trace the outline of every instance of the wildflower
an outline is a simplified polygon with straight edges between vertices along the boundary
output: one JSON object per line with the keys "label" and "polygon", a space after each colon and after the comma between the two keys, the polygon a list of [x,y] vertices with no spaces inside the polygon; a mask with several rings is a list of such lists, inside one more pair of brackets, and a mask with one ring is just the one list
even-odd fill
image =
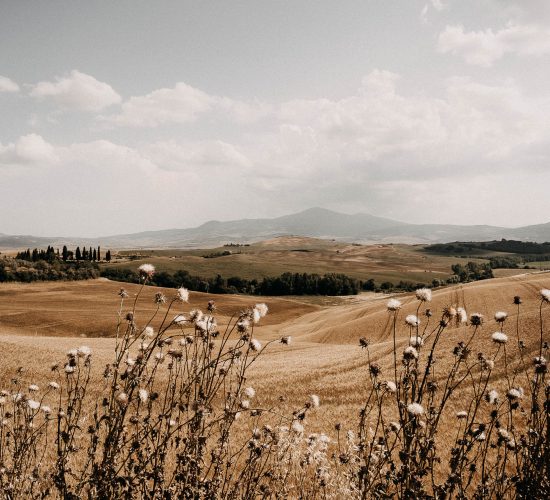
{"label": "wildflower", "polygon": [[482,314],[478,313],[473,313],[470,318],[470,323],[474,326],[480,326],[483,324],[484,320],[484,318]]}
{"label": "wildflower", "polygon": [[402,305],[400,301],[396,299],[390,299],[387,303],[387,310],[390,311],[396,311],[400,309]]}
{"label": "wildflower", "polygon": [[250,349],[253,351],[257,352],[261,350],[262,346],[262,344],[256,339],[251,339],[249,343]]}
{"label": "wildflower", "polygon": [[215,301],[213,300],[209,300],[207,306],[207,310],[212,313],[213,312],[217,309],[216,308]]}
{"label": "wildflower", "polygon": [[236,325],[237,329],[238,332],[243,333],[247,331],[250,325],[249,321],[246,319],[240,319],[242,320],[238,321]]}
{"label": "wildflower", "polygon": [[485,432],[481,431],[483,432],[476,433],[478,434],[475,436],[476,441],[480,441],[481,442],[486,440],[486,436]]}
{"label": "wildflower", "polygon": [[177,423],[174,419],[170,419],[168,423],[169,426],[172,427],[176,426],[177,424]]}
{"label": "wildflower", "polygon": [[513,304],[514,303],[515,305],[519,305],[523,302],[522,301],[520,296],[514,296]]}
{"label": "wildflower", "polygon": [[404,359],[407,360],[418,359],[418,353],[416,349],[412,346],[409,346],[404,349],[403,354]]}
{"label": "wildflower", "polygon": [[181,339],[180,339],[179,343],[182,347],[183,346],[189,345],[194,343],[194,339],[192,336],[188,335]]}
{"label": "wildflower", "polygon": [[422,302],[430,302],[432,299],[432,293],[431,289],[427,288],[419,288],[421,289],[417,289],[415,293],[418,300]]}
{"label": "wildflower", "polygon": [[546,358],[543,356],[538,356],[533,359],[534,364],[537,365],[546,364],[547,362]]}
{"label": "wildflower", "polygon": [[362,348],[366,348],[369,346],[370,342],[367,338],[363,337],[360,337],[359,342],[360,347]]}
{"label": "wildflower", "polygon": [[405,322],[408,326],[415,327],[419,326],[420,322],[416,315],[414,315],[410,314],[412,315],[407,315],[405,319]]}
{"label": "wildflower", "polygon": [[264,303],[259,303],[254,306],[254,307],[259,313],[262,318],[266,316],[268,312],[268,306]]}
{"label": "wildflower", "polygon": [[443,310],[443,317],[450,320],[451,319],[455,318],[457,315],[457,311],[454,307],[450,306],[451,307],[445,307]]}
{"label": "wildflower", "polygon": [[51,412],[52,411],[50,407],[46,405],[42,405],[40,409],[47,415],[49,415]]}
{"label": "wildflower", "polygon": [[249,400],[242,400],[240,403],[240,407],[243,409],[248,409],[250,408],[250,404]]}
{"label": "wildflower", "polygon": [[255,324],[259,322],[261,318],[260,313],[256,308],[253,308],[251,313],[253,322]]}
{"label": "wildflower", "polygon": [[485,397],[486,401],[490,403],[491,404],[497,404],[498,402],[498,398],[499,396],[497,391],[493,389],[487,393]]}
{"label": "wildflower", "polygon": [[375,377],[379,375],[381,371],[381,366],[377,363],[374,362],[369,365],[369,370],[371,374]]}
{"label": "wildflower", "polygon": [[506,312],[502,311],[497,311],[494,316],[496,322],[501,323],[503,323],[506,319],[508,315]]}
{"label": "wildflower", "polygon": [[12,396],[12,400],[17,403],[18,402],[22,400],[23,396],[21,393],[14,393]]}
{"label": "wildflower", "polygon": [[177,290],[177,298],[182,302],[188,302],[189,296],[189,292],[187,288],[182,287]]}
{"label": "wildflower", "polygon": [[513,401],[522,398],[524,393],[522,388],[520,387],[516,387],[518,388],[512,388],[507,392],[507,396],[510,401]]}
{"label": "wildflower", "polygon": [[130,367],[131,367],[135,366],[136,360],[133,358],[129,356],[128,356],[125,362]]}
{"label": "wildflower", "polygon": [[508,340],[508,339],[507,335],[501,332],[496,332],[492,334],[492,340],[496,343],[501,344],[505,344]]}
{"label": "wildflower", "polygon": [[149,395],[147,390],[142,388],[143,389],[139,389],[138,394],[139,399],[142,403],[146,403],[148,399]]}
{"label": "wildflower", "polygon": [[33,410],[38,410],[40,407],[40,403],[37,401],[30,399],[27,402],[28,407]]}
{"label": "wildflower", "polygon": [[251,399],[255,397],[256,392],[254,388],[252,387],[248,387],[243,391],[246,396]]}
{"label": "wildflower", "polygon": [[157,292],[155,295],[154,303],[160,305],[166,303],[166,299],[165,295],[161,292]]}
{"label": "wildflower", "polygon": [[545,302],[550,302],[550,290],[548,289],[541,289],[540,293],[542,301]]}
{"label": "wildflower", "polygon": [[118,293],[118,295],[122,298],[127,298],[129,296],[127,292],[124,288],[121,288]]}
{"label": "wildflower", "polygon": [[67,352],[67,357],[70,358],[75,358],[78,354],[78,353],[77,349],[72,349]]}
{"label": "wildflower", "polygon": [[60,387],[58,383],[54,381],[51,381],[49,384],[48,383],[49,387],[55,390],[58,390]]}
{"label": "wildflower", "polygon": [[29,384],[28,390],[31,392],[37,392],[39,391],[39,387],[35,384],[31,384],[30,386]]}
{"label": "wildflower", "polygon": [[289,345],[291,343],[292,339],[292,337],[290,336],[283,336],[279,342],[285,345]]}
{"label": "wildflower", "polygon": [[390,430],[391,430],[396,433],[398,433],[401,428],[401,425],[397,422],[392,421],[389,425]]}
{"label": "wildflower", "polygon": [[199,321],[203,318],[203,313],[201,310],[197,309],[194,309],[189,312],[189,319],[191,322],[195,322],[195,323]]}
{"label": "wildflower", "polygon": [[74,373],[75,369],[74,367],[67,364],[66,366],[65,364],[64,370],[66,374],[70,374]]}
{"label": "wildflower", "polygon": [[418,416],[423,414],[424,412],[424,408],[418,403],[410,403],[407,407],[407,411],[413,416]]}
{"label": "wildflower", "polygon": [[155,271],[155,267],[153,265],[145,263],[140,266],[139,266],[138,270],[140,274],[143,278],[150,278],[154,275]]}
{"label": "wildflower", "polygon": [[392,393],[396,393],[397,389],[395,382],[391,381],[385,381],[384,384],[387,390]]}
{"label": "wildflower", "polygon": [[510,440],[511,438],[511,437],[509,433],[506,429],[502,428],[500,428],[499,427],[498,432],[499,437],[506,441]]}
{"label": "wildflower", "polygon": [[485,358],[482,358],[481,361],[481,366],[482,370],[488,371],[492,371],[494,368],[494,366],[495,364],[493,360]]}
{"label": "wildflower", "polygon": [[148,326],[144,328],[143,332],[143,336],[146,338],[152,338],[154,335],[154,331],[153,327],[149,326]]}
{"label": "wildflower", "polygon": [[456,413],[456,417],[459,419],[463,419],[467,418],[468,413],[465,411],[460,411]]}
{"label": "wildflower", "polygon": [[410,345],[414,347],[420,347],[424,345],[424,341],[422,337],[418,336],[412,336],[409,341]]}
{"label": "wildflower", "polygon": [[124,392],[122,392],[118,394],[116,400],[122,405],[124,405],[128,403],[128,395]]}
{"label": "wildflower", "polygon": [[173,323],[179,325],[181,325],[186,322],[186,319],[184,315],[176,315],[173,319]]}
{"label": "wildflower", "polygon": [[292,424],[291,428],[293,432],[297,433],[298,434],[302,434],[304,430],[304,428],[303,426],[299,421],[295,420]]}
{"label": "wildflower", "polygon": [[86,346],[80,346],[77,350],[77,355],[82,358],[87,358],[90,356],[91,356],[92,351],[91,351],[90,347]]}
{"label": "wildflower", "polygon": [[161,352],[157,352],[155,355],[155,359],[160,363],[162,363],[164,360],[164,354]]}
{"label": "wildflower", "polygon": [[313,408],[318,408],[320,405],[320,399],[318,395],[317,395],[314,394],[310,395],[310,403]]}
{"label": "wildflower", "polygon": [[468,319],[467,313],[463,307],[458,307],[457,310],[457,319],[459,323],[466,323]]}

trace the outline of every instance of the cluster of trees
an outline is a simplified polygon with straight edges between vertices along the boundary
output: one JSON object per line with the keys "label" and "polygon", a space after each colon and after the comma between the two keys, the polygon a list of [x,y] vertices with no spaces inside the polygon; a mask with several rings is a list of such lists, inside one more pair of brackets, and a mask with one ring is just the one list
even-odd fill
{"label": "cluster of trees", "polygon": [[[82,247],[82,251],[78,245],[74,251],[70,250],[64,245],[60,254],[59,247],[56,251],[52,246],[48,246],[46,250],[34,248],[31,252],[30,248],[21,252],[16,255],[16,259],[23,260],[31,262],[44,261],[51,263],[57,260],[62,260],[63,262],[72,261],[81,261],[98,262],[102,260],[101,255],[101,249],[99,245],[97,248],[88,247],[90,248]],[[108,249],[105,255],[105,261],[109,262],[111,259],[111,253]]]}
{"label": "cluster of trees", "polygon": [[451,266],[452,271],[454,275],[454,280],[452,277],[450,283],[457,282],[466,282],[494,278],[490,263],[478,263],[469,261],[466,265],[458,263]]}
{"label": "cluster of trees", "polygon": [[16,259],[29,261],[32,262],[36,262],[40,260],[48,262],[52,262],[59,258],[59,248],[56,252],[52,246],[48,246],[46,250],[34,248],[32,251],[29,249],[17,253]]}
{"label": "cluster of trees", "polygon": [[[231,293],[240,293],[263,295],[355,295],[362,289],[362,281],[342,274],[327,274],[323,275],[303,273],[285,273],[276,277],[267,277],[259,281],[255,279],[250,280],[238,277],[231,277],[227,279],[218,274],[215,278],[204,278],[190,275],[188,271],[181,270],[172,274],[167,272],[157,272],[152,279],[152,284],[159,286],[175,288],[183,286],[191,290],[220,294]],[[131,269],[118,268],[109,268],[102,270],[101,275],[112,280],[139,283],[139,274]]]}
{"label": "cluster of trees", "polygon": [[45,259],[39,259],[33,262],[29,262],[29,260],[6,257],[0,257],[0,282],[14,281],[23,282],[43,281],[74,280],[92,279],[101,276],[97,264],[85,261],[81,262],[65,263],[59,260],[49,262]]}

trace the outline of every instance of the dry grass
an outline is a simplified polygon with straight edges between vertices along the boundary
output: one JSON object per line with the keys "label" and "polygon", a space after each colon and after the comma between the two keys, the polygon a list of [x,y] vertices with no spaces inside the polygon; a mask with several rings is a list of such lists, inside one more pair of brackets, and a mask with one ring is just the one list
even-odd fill
{"label": "dry grass", "polygon": [[[283,410],[291,410],[301,405],[310,393],[321,396],[322,407],[308,418],[307,431],[324,431],[335,437],[335,424],[343,424],[344,429],[355,428],[359,411],[368,393],[369,365],[364,351],[358,345],[359,336],[371,339],[370,359],[380,364],[383,377],[391,378],[393,359],[391,318],[386,309],[386,298],[369,296],[350,303],[322,307],[295,300],[269,299],[270,314],[255,332],[257,338],[265,342],[284,335],[291,335],[294,341],[290,347],[272,346],[250,372],[248,382],[257,389],[257,404],[268,407],[284,396]],[[9,386],[11,376],[19,366],[26,366],[25,379],[39,381],[48,380],[50,364],[62,358],[68,349],[84,343],[92,348],[94,363],[93,380],[99,381],[102,368],[111,361],[115,341],[107,336],[113,332],[117,310],[117,293],[121,285],[103,280],[89,282],[47,283],[25,285],[3,284],[0,288],[0,341],[2,369],[0,373],[0,388]],[[472,353],[490,353],[494,348],[490,334],[499,329],[493,318],[494,311],[504,310],[510,313],[504,329],[514,339],[516,321],[513,297],[519,294],[523,301],[521,316],[520,337],[527,343],[527,351],[532,351],[538,340],[539,289],[550,288],[550,274],[538,274],[502,278],[451,287],[434,292],[429,308],[439,311],[448,306],[463,306],[470,313],[479,312],[488,319],[472,341]],[[224,326],[234,312],[254,304],[259,299],[240,296],[211,296],[192,292],[190,307],[204,307],[210,298],[216,298],[218,306],[218,322]],[[466,341],[472,333],[471,326],[449,326],[441,340],[435,371],[436,376],[445,377],[453,361],[452,348],[461,340]],[[138,317],[145,318],[155,311],[153,298],[158,288],[146,288],[138,304]],[[439,451],[444,462],[449,457],[444,443],[451,444],[455,437],[454,421],[444,420],[439,438],[444,447]],[[399,317],[418,312],[424,326],[427,320],[412,294],[399,297],[405,303]],[[515,343],[511,343],[508,352],[512,369],[517,368],[518,352]],[[453,411],[462,409],[465,393],[459,393],[448,405]],[[399,352],[408,340],[406,328],[400,328]],[[125,285],[132,297],[138,286]],[[550,325],[550,310],[545,310],[544,321]],[[163,290],[169,297],[174,290]],[[497,372],[497,380],[503,373]]]}
{"label": "dry grass", "polygon": [[[324,408],[318,412],[318,423],[312,422],[315,427],[331,428],[339,421],[351,426],[366,393],[368,369],[367,358],[358,346],[358,338],[364,336],[371,340],[371,355],[386,371],[393,362],[390,322],[386,309],[387,296],[376,296],[350,304],[321,307],[289,299],[267,298],[270,312],[256,334],[260,340],[269,340],[285,335],[293,336],[293,344],[285,349],[273,345],[251,372],[251,381],[258,389],[258,397],[270,403],[284,394],[290,408],[299,403],[310,393],[320,394]],[[112,335],[116,321],[118,284],[103,279],[88,282],[23,284],[1,284],[0,289],[0,326],[2,354],[2,368],[0,383],[5,383],[11,372],[19,366],[32,366],[37,378],[47,375],[50,363],[62,357],[68,349],[84,343],[94,350],[94,365],[99,371],[112,358],[113,340],[105,337]],[[539,274],[490,280],[445,288],[434,292],[430,308],[437,310],[452,304],[464,306],[469,313],[480,312],[488,319],[473,343],[474,352],[488,352],[491,348],[490,334],[498,328],[492,317],[496,310],[509,312],[508,329],[515,329],[515,310],[511,300],[518,294],[525,300],[521,311],[523,332],[536,334],[538,318],[538,290],[550,287],[550,274]],[[218,322],[223,325],[233,313],[258,301],[258,297],[209,295],[192,292],[189,307],[204,307],[209,299],[214,298],[218,306]],[[452,358],[451,350],[458,341],[466,339],[470,330],[466,327],[450,327],[441,342],[442,356],[436,369],[444,374]],[[153,298],[157,287],[148,287],[138,305],[139,316],[145,317],[155,309]],[[400,316],[416,312],[417,304],[411,293],[399,297],[405,303]],[[133,295],[138,285],[123,285]],[[537,338],[524,338],[527,343],[535,342]],[[166,288],[167,297],[175,291]],[[406,340],[403,336],[399,341],[403,345]]]}

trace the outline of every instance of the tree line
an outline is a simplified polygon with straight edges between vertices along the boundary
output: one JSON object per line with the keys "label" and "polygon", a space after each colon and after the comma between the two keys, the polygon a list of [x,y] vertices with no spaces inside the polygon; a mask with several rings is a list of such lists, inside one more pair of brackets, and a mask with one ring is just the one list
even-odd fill
{"label": "tree line", "polygon": [[[177,288],[183,286],[191,290],[218,294],[237,293],[272,296],[277,295],[356,295],[362,288],[362,281],[343,274],[332,273],[323,275],[304,273],[285,273],[275,277],[266,277],[260,280],[237,277],[224,278],[220,274],[211,278],[205,278],[191,275],[187,270],[179,270],[174,273],[162,272],[156,272],[151,281],[152,285],[171,288]],[[111,267],[101,270],[101,276],[117,281],[136,283],[140,282],[139,274],[131,269]]]}
{"label": "tree line", "polygon": [[[30,248],[17,253],[16,259],[34,262],[41,261],[52,262],[62,260],[63,262],[72,261],[81,261],[98,262],[102,260],[101,247],[93,248],[90,246],[89,248],[77,246],[74,251],[68,249],[68,248],[65,244],[60,252],[58,247],[55,251],[53,246],[48,246],[46,250],[34,248],[31,252]],[[109,263],[112,257],[110,250],[107,250],[104,260]]]}

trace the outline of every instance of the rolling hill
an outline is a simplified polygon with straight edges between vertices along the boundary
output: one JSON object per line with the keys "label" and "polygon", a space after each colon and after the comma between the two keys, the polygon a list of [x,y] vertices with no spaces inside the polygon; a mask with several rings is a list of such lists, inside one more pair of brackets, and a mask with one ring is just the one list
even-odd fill
{"label": "rolling hill", "polygon": [[411,224],[367,214],[344,214],[321,208],[312,208],[301,212],[275,218],[244,219],[229,221],[209,221],[195,228],[159,230],[94,238],[18,236],[0,234],[0,249],[8,249],[46,245],[101,245],[113,248],[191,248],[215,246],[231,242],[248,243],[281,236],[295,235],[351,242],[368,243],[431,243],[457,241],[483,241],[502,238],[541,242],[550,241],[550,223],[514,228],[480,225]]}

